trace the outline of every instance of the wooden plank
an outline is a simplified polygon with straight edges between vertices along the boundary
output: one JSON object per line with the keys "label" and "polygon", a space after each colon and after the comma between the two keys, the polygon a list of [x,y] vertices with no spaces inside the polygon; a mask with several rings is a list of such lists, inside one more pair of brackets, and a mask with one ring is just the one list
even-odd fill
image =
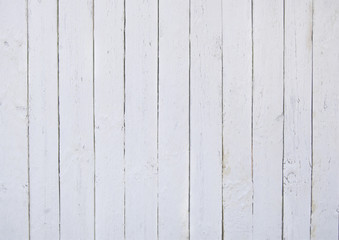
{"label": "wooden plank", "polygon": [[[251,0],[242,0],[240,1],[227,1],[223,2],[223,108],[224,112],[223,125],[223,150],[224,154],[223,163],[223,190],[224,236],[228,239],[251,239],[252,233],[252,178],[251,155],[251,119],[252,97],[252,57],[251,14]],[[238,24],[230,24],[235,21]]]}
{"label": "wooden plank", "polygon": [[56,1],[28,1],[29,43],[29,102],[30,130],[29,135],[30,147],[29,151],[30,159],[30,197],[31,239],[59,239],[59,203],[58,156],[58,112],[57,47],[57,5]]}
{"label": "wooden plank", "polygon": [[283,42],[283,2],[278,0],[261,0],[253,2],[253,75],[254,80],[253,85],[253,192],[253,239],[280,239],[282,231],[282,170],[283,148]]}
{"label": "wooden plank", "polygon": [[208,1],[200,0],[191,0],[191,20],[190,38],[191,43],[190,94],[190,202],[190,237],[193,239],[221,239],[222,235],[222,63],[221,59],[222,55],[222,19],[221,0],[215,0]]}
{"label": "wooden plank", "polygon": [[73,1],[61,0],[59,2],[59,84],[60,112],[60,187],[61,191],[60,196],[60,217],[61,239],[93,239],[94,235],[94,184],[93,117],[93,48],[92,1],[87,1],[75,0]]}
{"label": "wooden plank", "polygon": [[159,239],[187,239],[189,235],[188,221],[189,219],[188,211],[189,195],[189,1],[173,0],[168,0],[164,1],[160,1],[159,10]]}
{"label": "wooden plank", "polygon": [[126,96],[125,103],[126,108],[125,119],[125,135],[126,187],[125,223],[126,239],[146,239],[151,240],[157,238],[157,47],[157,17],[158,7],[156,1],[134,1],[126,1],[126,53],[125,92]]}
{"label": "wooden plank", "polygon": [[311,195],[311,158],[312,154],[311,143],[311,118],[312,68],[312,0],[295,1],[287,0],[285,2],[285,100],[284,147],[284,181],[284,217],[283,215],[284,239],[310,239],[310,217]]}
{"label": "wooden plank", "polygon": [[0,1],[0,74],[1,78],[0,83],[0,133],[1,137],[0,142],[0,226],[1,238],[8,239],[28,239],[29,235],[29,216],[28,203],[29,199],[28,172],[28,140],[27,96],[27,42],[26,1]]}
{"label": "wooden plank", "polygon": [[96,177],[95,187],[96,229],[96,239],[124,239],[124,1],[117,1],[105,0],[105,1],[95,1],[94,23],[95,55],[95,121],[96,127],[95,131]]}
{"label": "wooden plank", "polygon": [[339,21],[338,17],[339,9],[339,2],[334,0],[326,0],[322,1],[314,0],[314,24],[313,28],[314,32],[313,53],[313,144],[313,162],[312,201],[312,214],[311,239],[338,239],[339,234],[338,229],[339,195],[339,180],[338,176],[339,168],[339,152],[338,148],[339,142],[339,94],[339,70],[338,66],[339,62],[339,49],[338,45],[339,39]]}

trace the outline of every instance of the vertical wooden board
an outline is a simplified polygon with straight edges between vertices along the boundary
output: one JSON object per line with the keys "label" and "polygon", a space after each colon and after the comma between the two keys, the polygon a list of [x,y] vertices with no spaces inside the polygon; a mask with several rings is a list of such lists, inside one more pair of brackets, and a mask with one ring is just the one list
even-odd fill
{"label": "vertical wooden board", "polygon": [[95,205],[96,239],[124,239],[124,1],[110,0],[103,1],[95,1],[94,14],[95,70],[95,122],[96,126],[95,133],[95,143],[96,165],[95,174],[96,178],[95,187]]}
{"label": "vertical wooden board", "polygon": [[131,1],[126,1],[126,47],[125,92],[126,96],[125,105],[125,131],[126,193],[125,212],[126,210],[125,223],[126,239],[144,239],[151,240],[157,238],[157,28],[158,24],[157,13],[157,2],[148,0],[142,1],[133,0]]}
{"label": "vertical wooden board", "polygon": [[27,36],[26,5],[26,1],[1,1],[0,4],[0,96],[0,134],[1,136],[0,143],[0,226],[1,238],[8,239],[28,239],[29,235],[29,215],[28,203],[29,199],[28,190],[28,158],[27,105]]}
{"label": "vertical wooden board", "polygon": [[222,235],[222,127],[222,63],[221,59],[222,53],[222,35],[221,0],[215,0],[207,1],[201,0],[191,0],[191,18],[190,39],[191,43],[190,94],[190,204],[190,237],[193,239],[221,239]]}
{"label": "vertical wooden board", "polygon": [[29,15],[28,13],[29,58],[29,102],[30,130],[29,134],[30,176],[30,199],[31,239],[59,239],[59,204],[58,167],[58,114],[57,71],[57,5],[56,1],[29,1],[28,7]]}
{"label": "vertical wooden board", "polygon": [[283,1],[275,0],[260,0],[253,2],[253,83],[253,195],[253,239],[280,239],[282,231],[282,169],[283,147],[283,41]]}
{"label": "vertical wooden board", "polygon": [[174,0],[176,1],[165,0],[159,2],[159,111],[159,239],[187,239],[189,234],[188,223],[189,217],[188,213],[189,181],[189,1]]}
{"label": "vertical wooden board", "polygon": [[283,178],[284,186],[284,210],[283,215],[284,239],[310,239],[310,217],[311,195],[311,157],[312,153],[311,144],[311,104],[312,82],[312,0],[295,1],[285,0],[285,100],[284,147],[284,174]]}
{"label": "vertical wooden board", "polygon": [[252,233],[252,183],[251,150],[251,118],[252,96],[252,53],[251,20],[251,0],[243,0],[239,1],[223,1],[223,108],[224,112],[223,123],[223,149],[224,154],[223,163],[223,191],[224,235],[226,239],[251,239]]}
{"label": "vertical wooden board", "polygon": [[339,179],[338,175],[339,171],[339,152],[338,148],[339,144],[339,94],[339,70],[338,66],[339,62],[339,49],[338,45],[339,39],[339,2],[334,0],[326,0],[322,1],[314,0],[314,24],[313,28],[314,32],[313,43],[313,140],[313,167],[312,196],[312,214],[311,239],[338,239],[339,234],[338,230],[339,198]]}
{"label": "vertical wooden board", "polygon": [[73,1],[59,0],[59,84],[60,112],[60,215],[61,239],[93,239],[94,233],[94,179],[93,122],[93,48],[92,1],[85,1],[77,0]]}

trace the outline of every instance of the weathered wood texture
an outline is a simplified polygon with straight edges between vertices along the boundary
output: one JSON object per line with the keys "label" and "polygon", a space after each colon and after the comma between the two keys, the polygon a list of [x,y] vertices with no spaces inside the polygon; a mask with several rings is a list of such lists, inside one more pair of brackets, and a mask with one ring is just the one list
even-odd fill
{"label": "weathered wood texture", "polygon": [[314,0],[313,35],[313,168],[312,191],[312,208],[311,239],[338,239],[339,235],[339,174],[339,93],[339,48],[338,44],[339,40],[339,2],[332,0],[323,0],[325,1]]}
{"label": "weathered wood texture", "polygon": [[58,67],[57,63],[58,59],[57,38],[57,1],[44,1],[40,3],[37,1],[29,1],[28,10],[28,19],[29,63],[28,67],[29,77],[29,143],[30,171],[30,213],[31,239],[59,239],[59,189],[58,166]]}
{"label": "weathered wood texture", "polygon": [[222,9],[221,0],[213,0],[209,1],[199,0],[191,0],[190,23],[190,237],[193,239],[222,239],[222,63],[221,59],[222,53]]}
{"label": "weathered wood texture", "polygon": [[158,231],[158,160],[157,152],[158,142],[157,128],[158,124],[158,42],[158,6],[156,1],[145,1],[134,0],[130,1],[126,1],[126,26],[125,81],[125,152],[125,181],[125,215],[125,233],[126,239],[157,239]]}
{"label": "weathered wood texture", "polygon": [[[252,197],[253,193],[252,186],[251,142],[252,106],[252,48],[251,25],[251,1],[247,0],[239,1],[224,1],[223,4],[223,220],[224,234],[226,239],[251,239],[252,233]],[[237,22],[237,24],[228,24],[233,21]]]}
{"label": "weathered wood texture", "polygon": [[123,239],[124,235],[124,1],[116,1],[106,0],[104,1],[95,1],[94,10],[94,91],[95,112],[95,219],[95,227],[96,239]]}
{"label": "weathered wood texture", "polygon": [[164,0],[159,2],[159,87],[158,152],[159,170],[158,174],[159,180],[159,200],[158,198],[159,216],[158,228],[159,234],[159,239],[186,239],[189,235],[189,215],[188,211],[189,205],[189,77],[189,0]]}
{"label": "weathered wood texture", "polygon": [[285,23],[284,68],[285,72],[284,77],[285,94],[284,99],[284,112],[285,116],[284,129],[284,157],[283,174],[284,192],[283,233],[285,239],[310,239],[311,187],[312,147],[311,144],[312,128],[311,123],[312,115],[311,111],[312,97],[312,1],[308,0],[300,1],[295,1],[285,0]]}
{"label": "weathered wood texture", "polygon": [[339,239],[339,93],[339,4],[337,0],[242,0],[234,1],[212,0],[85,0],[42,0],[0,1],[0,239],[58,239],[63,240],[84,239],[143,239],[147,240],[186,239],[200,240],[233,239],[309,239],[316,240]]}
{"label": "weathered wood texture", "polygon": [[16,0],[10,2],[4,1],[0,1],[0,100],[0,206],[0,234],[3,238],[11,240],[20,239],[27,239],[29,235],[29,193],[28,172],[29,161],[28,156],[28,104],[27,97],[28,93],[27,78],[27,23],[26,19],[27,7],[25,1]]}
{"label": "weathered wood texture", "polygon": [[283,104],[283,35],[284,31],[283,26],[283,2],[279,0],[261,0],[253,2],[253,113],[253,222],[253,239],[281,239],[282,227],[282,180],[283,140],[283,123],[284,119]]}
{"label": "weathered wood texture", "polygon": [[61,239],[93,239],[94,235],[94,165],[93,92],[93,2],[77,0],[73,1],[63,0],[59,0],[59,93],[60,135],[60,235]]}

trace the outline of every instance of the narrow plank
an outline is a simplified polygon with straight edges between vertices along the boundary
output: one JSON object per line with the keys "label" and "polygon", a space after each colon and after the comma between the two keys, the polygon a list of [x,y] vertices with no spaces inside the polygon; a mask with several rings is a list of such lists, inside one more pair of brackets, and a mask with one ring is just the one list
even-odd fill
{"label": "narrow plank", "polygon": [[92,1],[85,1],[77,0],[73,1],[59,0],[59,72],[60,124],[60,217],[61,239],[93,239],[94,233],[94,178],[93,123],[93,48]]}
{"label": "narrow plank", "polygon": [[95,1],[94,23],[95,55],[95,121],[96,127],[95,131],[96,177],[95,187],[96,229],[96,239],[124,239],[124,1],[111,0]]}
{"label": "narrow plank", "polygon": [[283,215],[284,239],[310,239],[310,217],[311,195],[311,158],[312,154],[311,143],[311,105],[312,83],[312,0],[295,1],[287,0],[285,2],[285,96],[284,151],[284,193],[284,217]]}
{"label": "narrow plank", "polygon": [[191,26],[190,39],[191,43],[190,94],[190,195],[190,237],[193,239],[221,239],[222,235],[222,121],[222,63],[221,59],[222,53],[222,33],[221,0],[215,0],[207,1],[201,0],[191,0]]}
{"label": "narrow plank", "polygon": [[[251,14],[251,0],[242,0],[240,1],[227,1],[223,2],[223,108],[224,112],[223,125],[223,147],[224,151],[223,166],[223,191],[224,235],[226,239],[251,239],[252,233],[252,178],[251,155],[251,119],[252,97],[252,57]],[[235,21],[238,24],[230,24]]]}
{"label": "narrow plank", "polygon": [[253,193],[253,239],[281,239],[282,229],[282,169],[283,147],[283,41],[283,1],[275,0],[258,0],[260,1],[253,1],[253,83]]}
{"label": "narrow plank", "polygon": [[159,1],[159,113],[159,239],[187,239],[189,234],[188,222],[189,218],[188,212],[189,192],[189,1],[173,0]]}
{"label": "narrow plank", "polygon": [[1,136],[0,143],[0,226],[1,238],[8,239],[28,239],[29,235],[29,216],[28,203],[29,199],[28,190],[28,140],[27,96],[27,33],[26,10],[26,1],[0,1],[0,74],[1,78],[0,83],[0,132]]}
{"label": "narrow plank", "polygon": [[125,92],[126,96],[125,103],[125,152],[126,176],[125,229],[126,239],[144,239],[151,240],[157,238],[157,35],[158,21],[157,17],[158,7],[156,1],[141,1],[133,0],[131,1],[126,1],[126,45]]}
{"label": "narrow plank", "polygon": [[313,162],[312,201],[312,212],[311,239],[338,239],[339,234],[338,230],[339,198],[339,180],[338,176],[339,168],[339,152],[338,148],[339,142],[339,94],[339,70],[338,66],[339,62],[339,49],[338,45],[339,39],[339,22],[338,18],[339,8],[339,2],[334,0],[323,0],[325,1],[314,0],[314,24],[313,28],[314,32],[313,43],[313,134]]}
{"label": "narrow plank", "polygon": [[28,1],[28,7],[29,13],[28,17],[29,27],[28,31],[29,41],[29,99],[30,133],[29,137],[30,173],[30,195],[31,239],[59,239],[59,211],[58,160],[58,114],[57,47],[57,5],[56,1]]}

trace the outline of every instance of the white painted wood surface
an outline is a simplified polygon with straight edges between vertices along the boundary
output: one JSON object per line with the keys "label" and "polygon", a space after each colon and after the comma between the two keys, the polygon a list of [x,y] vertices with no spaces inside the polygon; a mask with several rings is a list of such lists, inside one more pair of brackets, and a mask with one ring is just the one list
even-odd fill
{"label": "white painted wood surface", "polygon": [[95,229],[96,239],[124,239],[124,1],[106,1],[96,1],[94,7],[94,82],[95,92],[94,96],[95,106],[95,176],[96,180],[95,185]]}
{"label": "white painted wood surface", "polygon": [[339,175],[339,120],[339,67],[339,49],[338,45],[339,39],[339,2],[327,0],[324,1],[314,0],[313,35],[314,44],[313,47],[313,144],[313,168],[312,191],[312,208],[311,239],[337,239],[339,235]]}
{"label": "white painted wood surface", "polygon": [[190,239],[222,239],[222,57],[222,6],[220,0],[213,0],[209,1],[199,0],[191,0],[190,23]]}
{"label": "white painted wood surface", "polygon": [[158,123],[158,47],[157,43],[158,37],[158,6],[156,1],[145,0],[147,1],[132,0],[134,1],[126,1],[126,48],[125,59],[126,63],[125,70],[125,162],[125,181],[125,235],[126,239],[157,239],[158,233],[158,158],[157,154],[158,142],[157,127]]}
{"label": "white painted wood surface", "polygon": [[[251,142],[252,106],[252,45],[251,22],[251,1],[247,0],[240,1],[224,1],[223,4],[223,108],[223,212],[223,223],[225,239],[251,239],[252,233],[252,197],[253,193],[252,186]],[[237,24],[228,24],[233,21],[237,22]]]}
{"label": "white painted wood surface", "polygon": [[43,0],[9,1],[1,0],[0,8],[0,239],[59,239],[63,240],[84,239],[277,239],[339,239],[339,152],[338,148],[339,130],[339,67],[339,4],[337,0],[244,0],[234,1],[212,0],[157,1],[79,0]]}
{"label": "white painted wood surface", "polygon": [[284,132],[284,154],[283,177],[284,188],[283,193],[284,208],[283,235],[284,239],[309,239],[310,235],[311,177],[312,155],[311,137],[312,133],[311,117],[312,91],[312,1],[308,0],[302,1],[293,1],[285,0],[285,61],[284,67],[285,71],[284,80],[285,85],[284,108],[285,113]]}
{"label": "white painted wood surface", "polygon": [[159,239],[187,239],[189,235],[189,216],[188,212],[189,206],[189,77],[189,0],[166,0],[164,1],[159,1],[159,113],[158,148],[159,170],[158,174],[159,180],[158,192],[159,196],[158,202],[159,212]]}
{"label": "white painted wood surface", "polygon": [[29,1],[28,10],[28,23],[29,59],[28,64],[29,76],[29,125],[30,129],[29,136],[30,178],[30,215],[31,239],[59,239],[59,188],[58,165],[58,96],[57,33],[57,3],[54,1],[44,1],[40,3],[37,1]]}
{"label": "white painted wood surface", "polygon": [[281,239],[282,229],[282,170],[283,148],[283,122],[284,118],[283,103],[283,2],[279,0],[261,0],[253,2],[253,112],[253,239]]}
{"label": "white painted wood surface", "polygon": [[27,239],[29,235],[29,208],[28,157],[28,133],[27,68],[27,22],[26,20],[27,6],[24,1],[16,0],[9,3],[5,1],[0,1],[0,90],[0,135],[2,136],[0,142],[0,237],[11,240],[22,239]]}
{"label": "white painted wood surface", "polygon": [[93,99],[93,8],[93,2],[77,0],[73,1],[63,0],[59,0],[59,70],[59,94],[60,134],[60,239],[93,239],[94,235],[94,158]]}

